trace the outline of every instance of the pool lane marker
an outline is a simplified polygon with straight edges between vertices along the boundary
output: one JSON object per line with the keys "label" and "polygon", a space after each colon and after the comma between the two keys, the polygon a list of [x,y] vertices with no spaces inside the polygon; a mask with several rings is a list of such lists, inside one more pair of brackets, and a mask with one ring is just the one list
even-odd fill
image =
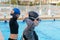
{"label": "pool lane marker", "polygon": [[4,38],[0,30],[0,40],[4,40]]}

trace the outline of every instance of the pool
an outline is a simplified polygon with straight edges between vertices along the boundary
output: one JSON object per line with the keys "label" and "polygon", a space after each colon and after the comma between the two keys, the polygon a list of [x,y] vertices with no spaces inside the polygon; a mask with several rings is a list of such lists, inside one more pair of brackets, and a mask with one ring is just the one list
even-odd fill
{"label": "pool", "polygon": [[[39,40],[60,40],[60,20],[52,21],[54,20],[41,20],[43,21],[39,22],[39,24],[35,29],[36,32],[39,38]],[[7,40],[8,39],[10,34],[9,25],[8,23],[5,24],[4,22],[0,21],[0,29],[4,37],[4,40]],[[25,22],[19,21],[18,20],[19,25],[19,29],[18,40],[21,39],[23,31],[27,25],[26,24]]]}

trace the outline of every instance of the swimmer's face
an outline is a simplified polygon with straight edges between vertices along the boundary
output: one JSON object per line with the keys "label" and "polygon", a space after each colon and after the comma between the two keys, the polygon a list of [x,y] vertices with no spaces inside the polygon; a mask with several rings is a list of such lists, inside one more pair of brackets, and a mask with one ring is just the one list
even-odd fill
{"label": "swimmer's face", "polygon": [[[14,13],[13,9],[11,12],[12,16]],[[19,14],[16,14],[16,17],[19,17]]]}
{"label": "swimmer's face", "polygon": [[14,14],[14,11],[12,9],[11,14]]}

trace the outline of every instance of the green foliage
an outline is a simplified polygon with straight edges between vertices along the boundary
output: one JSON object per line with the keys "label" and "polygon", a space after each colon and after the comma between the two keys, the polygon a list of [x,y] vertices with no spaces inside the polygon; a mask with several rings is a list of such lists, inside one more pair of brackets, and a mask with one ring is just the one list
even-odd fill
{"label": "green foliage", "polygon": [[15,4],[17,4],[17,0],[11,0],[11,4],[17,5]]}
{"label": "green foliage", "polygon": [[10,4],[10,2],[6,2],[6,4]]}
{"label": "green foliage", "polygon": [[55,5],[60,6],[60,2]]}
{"label": "green foliage", "polygon": [[31,7],[33,5],[31,1],[30,4]]}

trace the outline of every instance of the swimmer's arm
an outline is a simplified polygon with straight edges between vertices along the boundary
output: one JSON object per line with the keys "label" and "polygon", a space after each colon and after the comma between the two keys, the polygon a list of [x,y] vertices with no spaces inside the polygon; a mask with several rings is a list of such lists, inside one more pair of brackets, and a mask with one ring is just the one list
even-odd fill
{"label": "swimmer's arm", "polygon": [[26,20],[26,21],[28,28],[32,28],[34,26],[32,21]]}

